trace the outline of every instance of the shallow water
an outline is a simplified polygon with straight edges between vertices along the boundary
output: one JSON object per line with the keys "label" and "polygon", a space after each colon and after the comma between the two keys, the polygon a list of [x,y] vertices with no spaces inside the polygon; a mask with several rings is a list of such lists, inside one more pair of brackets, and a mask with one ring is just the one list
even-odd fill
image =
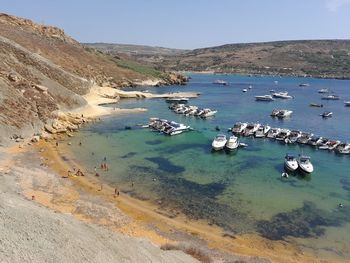
{"label": "shallow water", "polygon": [[[202,218],[237,233],[255,232],[273,240],[289,240],[308,247],[321,255],[335,254],[345,258],[350,258],[350,237],[349,232],[350,212],[350,156],[343,156],[315,149],[308,146],[286,145],[267,139],[240,138],[241,142],[247,143],[248,147],[229,154],[211,151],[211,141],[216,134],[215,127],[219,126],[223,133],[237,121],[256,121],[273,126],[304,130],[325,137],[346,141],[350,139],[350,107],[344,107],[343,100],[350,100],[350,81],[290,78],[252,77],[225,75],[191,75],[192,79],[187,86],[149,88],[152,92],[197,91],[203,93],[199,98],[191,100],[189,104],[217,109],[218,113],[214,118],[205,120],[177,115],[168,109],[168,105],[163,99],[143,100],[124,100],[117,106],[122,108],[145,107],[149,112],[110,118],[98,124],[84,128],[78,136],[73,138],[73,151],[77,159],[92,170],[94,166],[98,166],[105,156],[110,167],[110,171],[102,174],[103,179],[122,188],[138,198],[163,201],[164,206],[176,208],[192,218]],[[303,153],[311,156],[316,171],[310,176],[292,176],[287,179],[282,179],[283,159],[286,153]],[[149,117],[160,117],[191,125],[196,130],[170,137],[136,126],[148,122]],[[290,92],[296,98],[289,100],[277,100],[273,102],[256,102],[253,96],[268,94],[271,89]],[[285,108],[293,110],[292,118],[284,120],[271,119],[270,114],[273,108]],[[322,101],[317,91],[322,88],[328,88],[341,97],[341,101]],[[223,79],[229,82],[230,86],[218,86],[211,83],[216,79]],[[333,111],[334,117],[325,120],[318,115],[325,111]],[[311,102],[323,103],[323,108],[308,107]],[[250,84],[254,87],[246,93],[242,93],[242,88],[247,88]],[[298,83],[310,83],[311,87],[299,87]],[[342,202],[345,207],[341,210],[336,206]],[[131,126],[132,130],[125,130],[125,126]],[[83,141],[83,146],[77,146],[79,141]]]}

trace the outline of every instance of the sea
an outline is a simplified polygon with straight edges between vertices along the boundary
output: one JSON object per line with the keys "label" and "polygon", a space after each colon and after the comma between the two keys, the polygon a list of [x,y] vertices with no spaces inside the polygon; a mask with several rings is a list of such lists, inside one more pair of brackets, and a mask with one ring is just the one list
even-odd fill
{"label": "sea", "polygon": [[[205,220],[237,235],[249,233],[257,234],[267,239],[290,242],[315,253],[321,257],[335,256],[348,260],[350,256],[350,156],[322,150],[306,145],[289,145],[265,138],[239,137],[240,142],[249,145],[232,152],[212,152],[211,142],[218,133],[231,134],[228,130],[238,121],[257,122],[275,127],[311,132],[318,136],[350,142],[350,107],[344,107],[344,100],[350,100],[350,80],[338,80],[288,77],[200,74],[189,74],[190,80],[186,86],[176,86],[140,88],[128,89],[164,93],[181,91],[198,92],[202,95],[190,100],[188,104],[218,110],[214,118],[203,119],[175,114],[168,108],[169,104],[163,99],[123,99],[118,104],[107,106],[122,108],[147,108],[146,112],[108,117],[96,124],[85,126],[78,135],[72,138],[72,150],[76,160],[92,171],[106,160],[109,166],[109,171],[103,173],[102,180],[137,198],[161,204],[166,209],[172,209],[186,215],[188,218]],[[297,155],[301,154],[310,156],[315,170],[311,175],[294,174],[286,178],[281,177],[284,167],[284,158],[287,153]],[[175,136],[168,136],[141,126],[148,123],[150,117],[158,117],[190,125],[194,130]],[[289,92],[293,99],[277,99],[271,102],[260,102],[255,100],[255,96],[269,94],[271,90]],[[274,108],[293,110],[291,118],[279,119],[272,118],[270,114]],[[331,93],[338,95],[342,99],[335,101],[322,100],[318,90],[328,88]],[[319,115],[326,111],[333,111],[333,117],[325,119]],[[219,79],[229,82],[226,86],[212,84]],[[324,104],[322,108],[310,107],[310,103]],[[299,87],[300,83],[309,83],[309,86]],[[241,91],[248,88],[246,93]]]}

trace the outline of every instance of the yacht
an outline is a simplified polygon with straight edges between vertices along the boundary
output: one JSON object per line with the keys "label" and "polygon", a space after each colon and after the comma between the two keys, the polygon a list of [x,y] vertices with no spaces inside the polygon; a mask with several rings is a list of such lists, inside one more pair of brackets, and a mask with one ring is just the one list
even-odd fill
{"label": "yacht", "polygon": [[281,129],[279,128],[271,128],[268,133],[267,136],[269,138],[276,138],[276,137],[280,132]]}
{"label": "yacht", "polygon": [[328,150],[333,150],[337,148],[341,143],[339,140],[332,140],[327,143],[328,147]]}
{"label": "yacht", "polygon": [[350,143],[341,143],[343,144],[339,144],[336,148],[337,152],[343,154],[350,154]]}
{"label": "yacht", "polygon": [[269,125],[264,125],[266,126],[261,125],[257,130],[255,133],[255,137],[258,138],[260,138],[265,137],[268,132],[271,128]]}
{"label": "yacht", "polygon": [[242,89],[242,92],[247,92],[249,90],[245,89]]}
{"label": "yacht", "polygon": [[300,170],[304,172],[309,174],[313,172],[314,169],[312,164],[310,160],[310,157],[306,156],[299,156],[298,160],[297,160]]}
{"label": "yacht", "polygon": [[324,96],[320,99],[325,100],[338,100],[341,98],[339,96],[335,95],[326,95],[328,96]]}
{"label": "yacht", "polygon": [[294,111],[286,110],[280,110],[278,114],[277,115],[278,118],[285,118],[290,116],[293,112]]}
{"label": "yacht", "polygon": [[263,95],[259,96],[255,96],[256,101],[274,101],[273,97],[270,95]]}
{"label": "yacht", "polygon": [[323,118],[327,118],[332,117],[333,113],[334,112],[330,112],[329,111],[325,112],[319,115],[322,116]]}
{"label": "yacht", "polygon": [[349,107],[350,105],[350,101],[344,101],[344,105]]}
{"label": "yacht", "polygon": [[187,98],[181,97],[183,98],[175,97],[168,97],[170,98],[166,98],[166,102],[171,103],[187,103],[189,100],[189,98]]}
{"label": "yacht", "polygon": [[270,115],[270,116],[274,117],[278,117],[277,116],[281,110],[282,109],[274,109]]}
{"label": "yacht", "polygon": [[290,171],[294,171],[297,170],[298,166],[298,164],[297,159],[292,155],[288,154],[285,156],[285,160],[284,164],[286,169]]}
{"label": "yacht", "polygon": [[244,136],[249,136],[254,135],[256,131],[257,131],[260,126],[260,124],[254,123],[249,123],[246,128],[244,132]]}
{"label": "yacht", "polygon": [[234,125],[231,130],[232,132],[236,134],[240,134],[244,133],[245,130],[247,126],[247,123],[237,122],[239,123],[234,124]]}
{"label": "yacht", "polygon": [[308,142],[307,144],[314,146],[316,146],[321,143],[323,138],[321,137],[313,136]]}
{"label": "yacht", "polygon": [[294,98],[292,96],[288,95],[288,92],[276,92],[272,93],[272,96],[276,98],[287,99],[289,99]]}
{"label": "yacht", "polygon": [[284,141],[290,134],[290,130],[286,129],[281,129],[280,131],[275,138],[276,140],[280,141]]}
{"label": "yacht", "polygon": [[307,144],[310,139],[311,141],[311,138],[313,135],[314,134],[302,132],[300,137],[297,140],[298,143],[303,144]]}
{"label": "yacht", "polygon": [[215,138],[212,143],[212,148],[217,151],[220,150],[222,150],[225,146],[227,142],[227,140],[226,135],[222,134],[218,134]]}
{"label": "yacht", "polygon": [[226,146],[227,149],[232,150],[237,149],[239,145],[239,142],[237,137],[235,136],[230,136],[230,137],[225,146]]}
{"label": "yacht", "polygon": [[204,111],[200,116],[200,117],[205,118],[213,116],[218,112],[216,110],[206,109],[204,109]]}
{"label": "yacht", "polygon": [[314,103],[310,103],[310,107],[323,107],[323,104]]}
{"label": "yacht", "polygon": [[165,133],[172,136],[172,135],[176,135],[181,133],[190,129],[190,126],[187,126],[183,124],[174,122],[174,121],[169,122],[165,123],[172,127],[165,132],[164,130],[164,134]]}
{"label": "yacht", "polygon": [[318,93],[322,94],[329,93],[329,90],[326,88],[318,90]]}
{"label": "yacht", "polygon": [[285,143],[290,143],[288,144],[296,143],[297,139],[301,136],[301,131],[296,130],[292,130],[288,137],[288,138],[285,139]]}
{"label": "yacht", "polygon": [[321,150],[327,150],[329,149],[328,142],[329,144],[329,139],[325,138],[321,138],[323,139],[321,141],[317,143],[318,148]]}

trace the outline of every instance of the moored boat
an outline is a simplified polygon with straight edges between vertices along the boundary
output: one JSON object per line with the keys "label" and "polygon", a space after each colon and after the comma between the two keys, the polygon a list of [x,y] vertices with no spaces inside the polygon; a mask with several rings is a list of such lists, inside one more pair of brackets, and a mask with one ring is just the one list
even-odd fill
{"label": "moored boat", "polygon": [[267,136],[269,138],[276,138],[276,137],[279,133],[281,129],[279,128],[271,128],[268,133]]}
{"label": "moored boat", "polygon": [[341,154],[350,154],[350,143],[343,143],[339,144],[336,148],[336,151]]}
{"label": "moored boat", "polygon": [[314,134],[302,132],[300,137],[297,140],[298,143],[303,144],[307,144],[310,139],[311,141],[311,139],[313,135]]}
{"label": "moored boat", "polygon": [[350,101],[344,101],[344,105],[348,107],[350,107]]}
{"label": "moored boat", "polygon": [[236,149],[238,148],[240,143],[239,142],[237,137],[235,136],[230,136],[228,140],[227,141],[226,145],[225,145],[227,149],[232,150]]}
{"label": "moored boat", "polygon": [[310,103],[310,105],[308,106],[313,107],[323,107],[323,104],[314,103]]}
{"label": "moored boat", "polygon": [[168,97],[167,99],[166,97],[166,102],[171,103],[187,103],[189,100],[189,98],[181,97]]}
{"label": "moored boat", "polygon": [[260,126],[260,124],[254,123],[249,123],[246,128],[244,132],[244,136],[250,136],[254,135],[256,131],[257,131]]}
{"label": "moored boat", "polygon": [[322,94],[329,93],[329,90],[326,88],[318,90],[318,93]]}
{"label": "moored boat", "polygon": [[272,96],[276,98],[286,99],[290,99],[294,97],[291,96],[287,94],[289,93],[285,91],[286,92],[276,92],[272,93]]}
{"label": "moored boat", "polygon": [[301,171],[306,173],[309,174],[313,172],[314,170],[314,168],[311,162],[311,160],[309,156],[299,156],[298,160],[297,158],[298,165]]}
{"label": "moored boat", "polygon": [[227,140],[226,135],[222,134],[218,134],[214,139],[212,143],[212,147],[215,151],[222,150],[225,146],[227,142]]}
{"label": "moored boat", "polygon": [[278,118],[283,118],[290,117],[293,112],[294,111],[288,110],[280,110],[278,114],[277,115]]}
{"label": "moored boat", "polygon": [[328,118],[333,116],[333,112],[325,111],[327,112],[325,112],[319,115],[322,116],[322,118]]}
{"label": "moored boat", "polygon": [[223,80],[216,80],[212,83],[214,84],[221,85],[228,85],[228,82],[227,82]]}
{"label": "moored boat", "polygon": [[244,122],[237,122],[231,129],[232,132],[236,134],[240,134],[244,133],[245,130],[248,124]]}
{"label": "moored boat", "polygon": [[284,164],[286,169],[290,171],[292,171],[292,172],[297,170],[299,165],[298,164],[297,159],[292,155],[288,154],[285,156],[285,160]]}
{"label": "moored boat", "polygon": [[262,95],[258,96],[255,96],[256,101],[274,101],[274,98],[270,95]]}
{"label": "moored boat", "polygon": [[280,131],[275,138],[276,140],[280,141],[284,141],[290,134],[290,130],[286,129],[281,129]]}
{"label": "moored boat", "polygon": [[320,99],[325,100],[338,100],[341,98],[339,96],[335,95],[326,95],[328,96],[324,96]]}

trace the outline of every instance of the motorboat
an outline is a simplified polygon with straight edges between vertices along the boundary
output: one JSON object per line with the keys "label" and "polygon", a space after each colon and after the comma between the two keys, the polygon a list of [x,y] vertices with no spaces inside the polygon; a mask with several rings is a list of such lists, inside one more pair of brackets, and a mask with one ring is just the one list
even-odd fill
{"label": "motorboat", "polygon": [[281,129],[280,131],[275,138],[276,140],[280,141],[284,141],[290,134],[290,130],[286,129]]}
{"label": "motorboat", "polygon": [[270,95],[263,95],[259,96],[255,96],[256,101],[274,101],[274,98]]}
{"label": "motorboat", "polygon": [[277,115],[278,118],[285,118],[290,116],[293,112],[294,111],[286,110],[280,110],[278,114]]}
{"label": "motorboat", "polygon": [[314,170],[314,168],[311,162],[311,160],[309,156],[299,156],[298,160],[297,158],[298,165],[301,171],[309,174],[313,172]]}
{"label": "motorboat", "polygon": [[247,92],[249,90],[245,89],[242,89],[242,92]]}
{"label": "motorboat", "polygon": [[228,82],[227,82],[223,80],[216,80],[212,83],[214,84],[221,85],[228,85]]}
{"label": "motorboat", "polygon": [[322,94],[329,93],[329,90],[326,88],[318,90],[318,93]]}
{"label": "motorboat", "polygon": [[285,142],[291,144],[296,143],[297,139],[301,136],[301,131],[296,130],[292,130],[289,135],[285,140]]}
{"label": "motorboat", "polygon": [[226,135],[222,134],[218,134],[214,139],[212,143],[212,148],[217,151],[220,150],[222,150],[225,146],[227,142],[227,140]]}
{"label": "motorboat", "polygon": [[265,126],[261,125],[257,130],[255,133],[255,136],[256,138],[260,138],[265,137],[268,132],[271,128],[270,126],[266,125]]}
{"label": "motorboat", "polygon": [[237,137],[235,136],[230,136],[227,142],[226,141],[226,145],[225,145],[227,149],[232,150],[236,149],[238,148],[240,143],[239,142]]}
{"label": "motorboat", "polygon": [[348,107],[350,107],[350,101],[344,101],[344,105]]}
{"label": "motorboat", "polygon": [[317,143],[318,148],[321,150],[328,150],[329,148],[328,144],[329,140],[330,139],[325,138],[321,138],[323,139]]}
{"label": "motorboat", "polygon": [[286,169],[293,172],[294,170],[295,172],[298,168],[299,167],[297,159],[292,155],[288,154],[285,156],[285,160],[284,164]]}
{"label": "motorboat", "polygon": [[320,142],[321,143],[323,138],[321,137],[316,136],[312,136],[312,138],[306,143],[313,146],[317,146]]}
{"label": "motorboat", "polygon": [[271,127],[268,125],[264,125],[264,131],[263,131],[265,136],[266,135],[268,135],[266,134],[270,131]]}
{"label": "motorboat", "polygon": [[336,151],[341,154],[350,154],[350,143],[343,143],[339,144],[336,148]]}
{"label": "motorboat", "polygon": [[180,97],[168,97],[167,99],[166,97],[166,102],[171,103],[188,103],[189,99],[190,98]]}
{"label": "motorboat", "polygon": [[244,133],[245,130],[248,124],[244,122],[239,122],[235,124],[234,125],[231,130],[232,132],[236,134],[240,134]]}
{"label": "motorboat", "polygon": [[325,111],[327,112],[325,112],[319,115],[322,116],[323,118],[327,118],[332,117],[333,113],[334,112]]}
{"label": "motorboat", "polygon": [[303,144],[307,144],[310,139],[311,141],[311,139],[313,135],[314,134],[302,132],[300,137],[297,140],[298,143]]}
{"label": "motorboat", "polygon": [[161,132],[168,135],[176,135],[181,133],[190,129],[190,126],[187,126],[183,124],[172,121],[169,121],[164,119],[154,118],[150,118],[150,122],[148,126],[150,128],[156,131]]}
{"label": "motorboat", "polygon": [[280,132],[281,129],[279,128],[271,128],[268,133],[267,136],[269,138],[276,138],[276,137]]}
{"label": "motorboat", "polygon": [[278,117],[277,116],[281,110],[282,109],[275,109],[271,112],[270,116],[274,117]]}
{"label": "motorboat", "polygon": [[310,103],[310,107],[323,107],[323,104],[314,103]]}
{"label": "motorboat", "polygon": [[302,83],[298,85],[300,86],[298,87],[308,87],[311,85],[307,83]]}
{"label": "motorboat", "polygon": [[322,96],[321,100],[322,99],[323,100],[338,100],[341,98],[339,96],[335,95],[328,95],[326,96]]}
{"label": "motorboat", "polygon": [[216,110],[206,109],[205,108],[203,112],[200,116],[201,118],[205,118],[213,116],[218,112]]}
{"label": "motorboat", "polygon": [[254,123],[249,123],[246,128],[244,132],[244,136],[250,136],[254,135],[256,131],[257,131],[260,126],[260,124]]}
{"label": "motorboat", "polygon": [[339,140],[331,140],[327,143],[328,147],[328,150],[332,151],[333,150],[337,148],[341,143]]}
{"label": "motorboat", "polygon": [[249,84],[248,89],[252,89],[252,85],[250,85]]}
{"label": "motorboat", "polygon": [[276,98],[287,99],[289,99],[294,98],[292,96],[288,95],[288,92],[276,92],[272,93],[272,96]]}

